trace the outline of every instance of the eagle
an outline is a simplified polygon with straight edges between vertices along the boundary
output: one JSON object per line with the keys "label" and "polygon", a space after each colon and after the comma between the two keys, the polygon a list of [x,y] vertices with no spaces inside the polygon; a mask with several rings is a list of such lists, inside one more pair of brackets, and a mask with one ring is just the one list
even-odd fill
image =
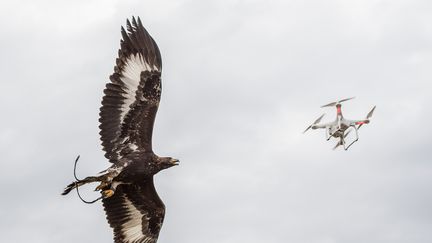
{"label": "eagle", "polygon": [[100,135],[105,156],[113,165],[95,176],[90,176],[73,182],[64,189],[62,195],[66,195],[72,190],[89,183],[98,182],[96,190],[101,192],[101,197],[109,225],[113,228],[115,243],[156,243],[165,216],[165,206],[155,190],[153,176],[160,171],[178,165],[179,160],[169,157],[159,157],[152,150],[152,136],[154,123],[161,96],[161,74],[162,64],[160,52],[156,43],[143,26],[140,18],[132,17],[131,21],[126,20],[126,29],[121,27],[122,38],[114,71],[110,78],[110,82],[106,84],[100,110]]}

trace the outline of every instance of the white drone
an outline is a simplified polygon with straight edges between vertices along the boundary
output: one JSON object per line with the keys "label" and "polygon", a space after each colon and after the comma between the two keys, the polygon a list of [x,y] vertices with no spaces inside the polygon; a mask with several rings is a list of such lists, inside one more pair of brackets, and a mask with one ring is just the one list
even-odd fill
{"label": "white drone", "polygon": [[[318,124],[324,116],[325,114],[322,115],[309,126],[303,133],[307,132],[310,128],[317,129],[321,128],[326,130],[326,136],[327,142],[332,137],[340,139],[333,149],[335,149],[341,145],[343,145],[344,149],[347,150],[353,144],[358,141],[359,137],[358,136],[358,130],[361,126],[370,122],[369,118],[370,119],[376,107],[376,106],[373,107],[364,120],[349,120],[344,118],[342,114],[341,107],[342,107],[341,103],[355,98],[355,97],[344,99],[321,106],[321,108],[335,106],[337,110],[337,115],[335,121],[329,123],[323,124]],[[354,129],[356,134],[356,138],[352,142],[347,145],[345,139],[351,130],[347,131],[351,126]]]}

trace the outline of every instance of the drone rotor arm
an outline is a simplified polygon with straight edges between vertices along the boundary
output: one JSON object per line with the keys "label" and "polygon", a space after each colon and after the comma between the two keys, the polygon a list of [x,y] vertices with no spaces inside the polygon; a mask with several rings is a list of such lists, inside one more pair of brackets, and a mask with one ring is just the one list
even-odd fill
{"label": "drone rotor arm", "polygon": [[313,125],[313,129],[324,129],[329,127],[329,126],[325,124],[320,124],[322,125]]}
{"label": "drone rotor arm", "polygon": [[355,125],[358,125],[357,128],[358,129],[364,125],[364,124],[368,124],[369,123],[368,119],[367,122],[359,122]]}
{"label": "drone rotor arm", "polygon": [[369,120],[367,119],[363,119],[365,120],[349,120],[347,121],[349,125],[349,126],[353,126],[365,124],[369,123]]}
{"label": "drone rotor arm", "polygon": [[334,121],[330,122],[321,124],[317,124],[313,126],[315,130],[316,129],[321,129],[325,128],[326,129],[333,126],[337,125],[338,124]]}

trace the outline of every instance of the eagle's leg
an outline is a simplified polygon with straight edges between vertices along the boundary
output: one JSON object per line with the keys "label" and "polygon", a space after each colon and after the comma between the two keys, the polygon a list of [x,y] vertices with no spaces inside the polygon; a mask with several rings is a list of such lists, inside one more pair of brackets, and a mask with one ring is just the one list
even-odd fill
{"label": "eagle's leg", "polygon": [[114,195],[115,190],[112,186],[112,185],[111,181],[107,180],[102,180],[100,184],[95,188],[95,191],[101,191],[102,197],[105,198],[112,197],[110,196]]}
{"label": "eagle's leg", "polygon": [[100,189],[103,198],[107,198],[112,196],[113,195],[114,195],[115,190],[112,188],[111,183],[106,181],[102,181],[96,188],[95,191],[99,191]]}
{"label": "eagle's leg", "polygon": [[117,187],[122,184],[129,184],[124,182],[115,180],[111,180],[111,183],[109,183],[109,187],[105,188],[101,191],[103,199],[104,198],[108,198],[114,195],[115,192]]}
{"label": "eagle's leg", "polygon": [[103,190],[108,187],[110,186],[110,182],[105,181],[101,181],[100,185],[98,185],[95,189],[95,191]]}
{"label": "eagle's leg", "polygon": [[114,195],[117,186],[122,183],[114,180],[119,174],[122,171],[123,167],[115,166],[113,166],[106,170],[106,173],[103,175],[105,179],[101,180],[101,184],[96,187],[95,191],[99,191],[100,189],[103,198],[108,198]]}
{"label": "eagle's leg", "polygon": [[121,183],[117,182],[112,182],[112,180],[103,180],[105,181],[101,181],[100,185],[96,187],[95,191],[99,191],[100,189],[103,198],[108,198],[114,195],[116,187]]}

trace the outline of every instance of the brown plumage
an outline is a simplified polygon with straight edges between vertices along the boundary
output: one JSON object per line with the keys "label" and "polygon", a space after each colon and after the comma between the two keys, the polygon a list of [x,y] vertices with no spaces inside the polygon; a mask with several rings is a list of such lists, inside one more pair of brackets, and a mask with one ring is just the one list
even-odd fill
{"label": "brown plumage", "polygon": [[92,176],[68,185],[63,194],[67,194],[73,189],[82,185],[96,181],[101,183],[96,189],[101,191],[108,222],[114,231],[114,242],[119,243],[145,242],[152,243],[157,241],[158,235],[164,219],[165,208],[163,203],[157,194],[153,182],[153,175],[162,170],[177,164],[178,160],[167,157],[160,157],[154,154],[152,148],[152,139],[153,127],[161,95],[161,73],[162,65],[160,52],[156,43],[144,28],[140,20],[133,17],[131,22],[127,20],[127,32],[122,26],[121,31],[122,36],[121,45],[114,72],[110,77],[111,82],[106,85],[100,111],[100,133],[105,156],[113,165],[98,176]]}

